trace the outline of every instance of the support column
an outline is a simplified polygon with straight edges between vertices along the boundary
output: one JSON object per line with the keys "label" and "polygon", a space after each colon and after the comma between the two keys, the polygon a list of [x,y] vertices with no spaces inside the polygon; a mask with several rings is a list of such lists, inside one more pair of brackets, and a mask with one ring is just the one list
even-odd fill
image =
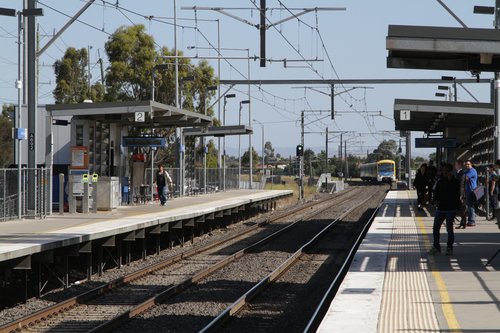
{"label": "support column", "polygon": [[500,84],[499,73],[495,73],[495,80],[494,84],[495,92],[495,101],[494,105],[495,111],[495,149],[494,148],[495,154],[495,160],[500,159],[500,104]]}
{"label": "support column", "polygon": [[406,135],[406,160],[407,180],[407,188],[410,189],[411,187],[411,132],[407,130]]}
{"label": "support column", "polygon": [[[28,190],[31,195],[26,196],[28,200],[27,207],[29,216],[36,216],[36,208],[37,194],[35,174],[36,162],[36,137],[37,123],[36,110],[37,106],[36,101],[36,28],[35,24],[36,22],[36,16],[29,15],[27,18],[27,71],[28,78],[27,83],[28,107]],[[28,10],[36,8],[36,0],[28,0]]]}

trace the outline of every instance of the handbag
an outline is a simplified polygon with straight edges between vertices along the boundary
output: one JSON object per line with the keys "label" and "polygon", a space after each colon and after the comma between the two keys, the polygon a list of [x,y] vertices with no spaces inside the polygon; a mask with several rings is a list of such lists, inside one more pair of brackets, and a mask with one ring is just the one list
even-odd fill
{"label": "handbag", "polygon": [[485,189],[483,185],[478,185],[473,191],[475,199],[475,201],[478,201],[482,199],[485,193]]}

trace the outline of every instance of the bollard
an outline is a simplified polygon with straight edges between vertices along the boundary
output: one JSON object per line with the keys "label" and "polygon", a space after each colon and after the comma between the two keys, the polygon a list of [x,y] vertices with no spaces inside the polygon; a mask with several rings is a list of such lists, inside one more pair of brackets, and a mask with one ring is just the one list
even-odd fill
{"label": "bollard", "polygon": [[68,195],[69,213],[71,214],[75,214],[76,212],[76,200],[73,194],[73,180],[71,176],[69,176],[68,181]]}
{"label": "bollard", "polygon": [[62,215],[64,214],[64,175],[65,174],[61,173],[59,175],[59,214]]}
{"label": "bollard", "polygon": [[86,182],[83,184],[84,190],[82,201],[82,213],[84,214],[88,214],[89,212],[89,184],[90,183]]}
{"label": "bollard", "polygon": [[97,213],[97,182],[93,182],[92,185],[92,211],[93,213]]}

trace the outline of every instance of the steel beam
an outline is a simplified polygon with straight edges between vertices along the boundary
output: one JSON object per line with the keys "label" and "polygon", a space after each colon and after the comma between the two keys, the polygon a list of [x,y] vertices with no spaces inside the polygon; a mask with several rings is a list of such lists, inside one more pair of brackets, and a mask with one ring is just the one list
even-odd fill
{"label": "steel beam", "polygon": [[[226,80],[219,80],[220,85],[245,85],[249,84],[254,85],[293,85],[297,84],[306,85],[312,85],[319,84],[324,85],[347,84],[351,84],[355,85],[360,84],[368,84],[372,85],[377,84],[443,84],[443,79],[323,79],[267,79],[261,80],[257,79],[247,80],[236,80],[228,79]],[[490,83],[491,79],[456,79],[456,84],[473,83]]]}

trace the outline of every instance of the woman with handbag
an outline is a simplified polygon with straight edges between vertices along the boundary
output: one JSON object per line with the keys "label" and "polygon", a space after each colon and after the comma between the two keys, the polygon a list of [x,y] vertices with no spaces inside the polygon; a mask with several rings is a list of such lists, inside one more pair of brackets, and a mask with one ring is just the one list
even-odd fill
{"label": "woman with handbag", "polygon": [[168,196],[168,186],[166,185],[170,185],[172,184],[172,180],[169,174],[164,168],[162,164],[157,165],[159,170],[158,170],[156,174],[156,185],[157,183],[158,196],[160,200],[160,205],[164,206],[167,200]]}

